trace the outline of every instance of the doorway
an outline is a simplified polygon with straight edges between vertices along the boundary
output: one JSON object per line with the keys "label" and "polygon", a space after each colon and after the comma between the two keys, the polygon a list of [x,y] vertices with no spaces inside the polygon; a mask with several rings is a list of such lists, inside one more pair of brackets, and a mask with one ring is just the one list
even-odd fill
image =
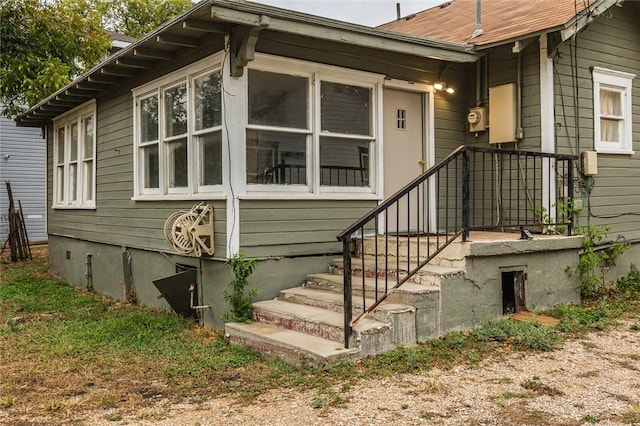
{"label": "doorway", "polygon": [[[384,92],[384,122],[384,147],[383,151],[384,161],[384,198],[388,198],[426,170],[433,159],[428,155],[427,144],[428,127],[433,128],[432,119],[427,123],[430,100],[428,96],[429,92],[425,90],[417,91],[408,90],[412,85],[406,84],[407,88],[385,87]],[[416,212],[416,201],[422,204],[421,212],[426,206],[426,199],[422,195],[420,199],[414,195],[410,201],[402,200],[397,209],[390,209],[388,213],[387,232],[394,233],[417,233],[426,228],[426,214],[420,213],[419,224]]]}

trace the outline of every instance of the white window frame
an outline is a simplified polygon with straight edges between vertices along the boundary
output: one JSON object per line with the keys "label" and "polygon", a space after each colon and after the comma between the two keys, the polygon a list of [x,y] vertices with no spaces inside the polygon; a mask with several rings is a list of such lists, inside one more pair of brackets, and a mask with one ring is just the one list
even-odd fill
{"label": "white window frame", "polygon": [[[632,82],[635,74],[612,70],[599,67],[594,67],[592,72],[593,78],[594,125],[594,148],[598,153],[621,154],[633,154],[632,123]],[[617,118],[620,120],[620,141],[605,141],[601,140],[601,126],[600,121],[603,116],[600,109],[600,95],[603,90],[620,93],[622,105],[621,104],[622,116]]]}
{"label": "white window frame", "polygon": [[[53,119],[53,192],[52,209],[96,209],[96,154],[97,126],[96,101],[93,99]],[[85,143],[84,125],[88,119],[92,120],[92,138],[90,142],[93,151],[89,157],[85,157],[84,153]],[[71,127],[77,125],[76,157],[73,161],[70,156],[72,141]],[[76,173],[75,188],[71,186],[71,171],[75,165]],[[63,158],[59,158],[59,149],[61,143],[63,147]],[[63,140],[60,140],[60,130],[63,130]],[[70,195],[75,191],[75,199]]]}
{"label": "white window frame", "polygon": [[[305,149],[306,153],[305,165],[312,164],[312,149],[313,125],[314,121],[310,110],[307,110],[307,128],[294,128],[265,125],[249,124],[247,115],[245,136],[250,130],[257,131],[264,131],[278,133],[287,133],[297,135],[305,135],[306,139],[306,145]],[[247,114],[249,113],[249,101],[248,78],[250,70],[261,71],[288,75],[294,77],[301,77],[307,79],[307,102],[309,103],[314,98],[312,89],[314,82],[314,74],[307,69],[295,67],[288,67],[268,66],[260,67],[250,67],[246,73],[247,95]],[[245,170],[243,178],[246,184],[247,192],[264,193],[280,192],[291,193],[311,193],[312,172],[309,167],[306,167],[306,185],[300,185],[255,184],[247,182]]]}
{"label": "white window frame", "polygon": [[[195,115],[195,80],[210,73],[221,72],[221,81],[224,77],[222,72],[224,57],[222,52],[203,59],[174,72],[133,89],[134,138],[134,191],[133,200],[201,199],[204,194],[210,199],[224,199],[223,186],[225,178],[223,171],[222,176],[223,183],[213,185],[200,185],[200,145],[197,140],[201,135],[219,132],[224,139],[224,110],[220,125],[202,130],[196,130]],[[179,86],[186,84],[187,96],[187,133],[179,136],[166,136],[166,128],[164,99],[166,91]],[[171,188],[169,180],[169,143],[186,136],[187,141],[188,181],[187,187]],[[141,143],[140,138],[140,131],[141,127],[139,106],[141,101],[155,95],[158,100],[158,140]],[[142,151],[145,147],[157,144],[159,163],[158,170],[159,188],[144,188],[144,175],[146,168]],[[226,145],[223,140],[222,146],[221,161],[228,157]]]}
{"label": "white window frame", "polygon": [[[310,90],[308,98],[308,129],[294,129],[295,132],[302,131],[307,133],[307,185],[246,184],[246,192],[242,198],[249,199],[274,198],[321,198],[344,199],[379,199],[381,195],[377,177],[380,172],[381,164],[378,153],[380,142],[382,115],[381,100],[384,75],[352,70],[326,65],[263,54],[257,54],[255,60],[248,65],[249,70],[263,71],[309,78]],[[371,90],[371,135],[367,136],[322,132],[320,127],[321,113],[321,85],[322,81],[327,82],[363,87]],[[369,187],[320,186],[320,136],[342,137],[353,139],[369,140]],[[246,130],[272,130],[282,132],[284,128],[272,128],[268,126],[249,125],[247,117]],[[244,78],[248,83],[248,71]],[[247,91],[247,106],[249,100]]]}

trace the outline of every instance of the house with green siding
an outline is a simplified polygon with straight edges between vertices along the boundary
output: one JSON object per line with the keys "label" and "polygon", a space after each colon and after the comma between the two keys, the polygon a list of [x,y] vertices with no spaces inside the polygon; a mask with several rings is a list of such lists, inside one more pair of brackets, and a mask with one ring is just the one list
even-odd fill
{"label": "house with green siding", "polygon": [[[626,274],[630,264],[640,262],[640,117],[640,26],[640,3],[605,0],[583,2],[539,0],[513,3],[455,0],[374,29],[245,1],[205,0],[109,58],[16,119],[19,125],[45,127],[47,138],[47,213],[51,268],[74,285],[92,288],[107,295],[191,315],[204,325],[225,329],[229,338],[296,361],[324,364],[346,356],[364,356],[439,336],[447,330],[473,327],[488,318],[560,303],[580,303],[580,284],[563,270],[577,264],[582,240],[574,227],[595,224],[611,224],[610,241],[620,234],[632,243],[611,276]],[[222,295],[233,277],[226,262],[239,252],[258,261],[250,286],[258,290],[251,324],[224,324],[221,317],[231,309]],[[566,206],[581,207],[579,214],[566,215]]]}

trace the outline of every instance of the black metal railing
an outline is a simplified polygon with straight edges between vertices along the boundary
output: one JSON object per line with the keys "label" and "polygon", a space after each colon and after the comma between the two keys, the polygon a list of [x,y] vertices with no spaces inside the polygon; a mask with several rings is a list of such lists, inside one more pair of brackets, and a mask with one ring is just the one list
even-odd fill
{"label": "black metal railing", "polygon": [[[320,184],[323,186],[341,186],[364,187],[369,186],[369,174],[368,165],[363,167],[339,166],[323,165],[320,168]],[[306,165],[279,164],[265,170],[262,174],[254,178],[251,183],[271,184],[305,184],[307,179],[306,172],[307,172]]]}
{"label": "black metal railing", "polygon": [[[409,279],[459,236],[465,242],[471,230],[517,230],[522,227],[538,227],[548,232],[564,226],[569,236],[572,231],[572,218],[563,206],[572,206],[574,156],[467,146],[461,146],[379,205],[337,236],[343,245],[345,347],[349,347],[353,327],[357,321],[380,304],[391,290],[398,287]],[[357,280],[362,299],[356,299],[357,308],[354,315],[354,280]]]}

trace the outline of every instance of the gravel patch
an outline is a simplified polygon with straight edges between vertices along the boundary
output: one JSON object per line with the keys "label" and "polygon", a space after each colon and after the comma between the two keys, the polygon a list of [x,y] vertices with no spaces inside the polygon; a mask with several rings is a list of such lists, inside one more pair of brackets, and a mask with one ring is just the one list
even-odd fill
{"label": "gravel patch", "polygon": [[73,422],[77,424],[108,425],[336,425],[581,425],[596,423],[600,425],[640,425],[640,332],[632,330],[628,322],[608,331],[588,334],[585,338],[566,342],[561,349],[548,353],[512,352],[498,354],[474,366],[462,366],[449,370],[434,369],[413,374],[403,374],[385,378],[360,381],[354,386],[338,385],[329,394],[291,389],[275,389],[263,395],[249,405],[240,405],[228,398],[211,399],[198,404],[158,402],[150,408],[138,412],[134,407],[94,412]]}

